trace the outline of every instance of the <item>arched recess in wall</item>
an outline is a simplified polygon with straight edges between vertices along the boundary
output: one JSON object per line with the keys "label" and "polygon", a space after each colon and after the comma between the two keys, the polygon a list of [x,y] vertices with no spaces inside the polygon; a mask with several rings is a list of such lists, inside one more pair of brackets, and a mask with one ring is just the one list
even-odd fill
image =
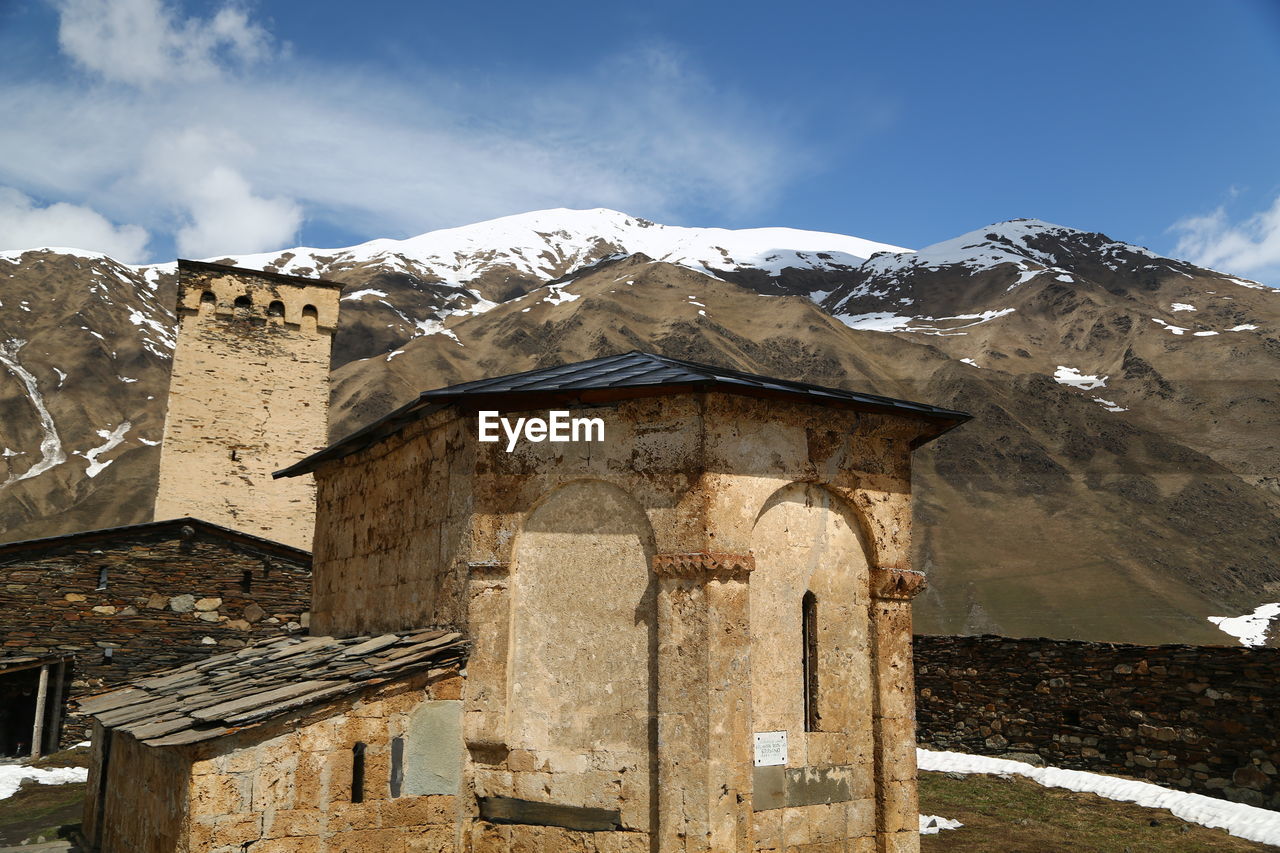
{"label": "arched recess in wall", "polygon": [[234,315],[235,319],[249,319],[252,312],[252,299],[247,295],[241,295],[234,300]]}
{"label": "arched recess in wall", "polygon": [[[580,480],[563,485],[545,497],[527,517],[515,542],[511,586],[512,615],[508,681],[509,711],[508,747],[533,751],[542,760],[561,765],[567,757],[606,772],[631,789],[631,796],[646,799],[652,791],[651,754],[656,744],[656,672],[655,585],[651,568],[655,537],[643,509],[626,491],[600,480]],[[553,774],[544,796],[563,805],[584,806],[575,773]]]}
{"label": "arched recess in wall", "polygon": [[215,293],[209,289],[202,292],[198,309],[199,313],[204,314],[213,314],[216,310],[216,305],[217,301]]}
{"label": "arched recess in wall", "polygon": [[304,331],[313,332],[317,331],[318,319],[318,310],[314,305],[308,304],[303,307],[301,315],[301,327]]}
{"label": "arched recess in wall", "polygon": [[267,312],[270,322],[277,325],[284,323],[285,308],[284,303],[279,300],[275,300],[269,303]]}
{"label": "arched recess in wall", "polygon": [[870,755],[872,700],[869,588],[870,552],[856,510],[827,488],[811,483],[792,483],[775,492],[764,504],[753,528],[751,545],[756,565],[750,583],[753,730],[758,731],[788,731],[789,766],[848,764],[847,754]]}

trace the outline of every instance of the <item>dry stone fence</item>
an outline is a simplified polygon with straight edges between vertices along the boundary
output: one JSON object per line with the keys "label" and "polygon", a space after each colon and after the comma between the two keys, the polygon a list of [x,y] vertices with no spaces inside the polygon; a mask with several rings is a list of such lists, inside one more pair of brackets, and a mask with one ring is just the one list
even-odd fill
{"label": "dry stone fence", "polygon": [[1280,649],[1176,645],[1146,646],[1000,637],[915,636],[918,739],[921,746],[990,755],[1033,753],[1052,766],[1111,773],[1272,809],[1280,808],[1280,713]]}

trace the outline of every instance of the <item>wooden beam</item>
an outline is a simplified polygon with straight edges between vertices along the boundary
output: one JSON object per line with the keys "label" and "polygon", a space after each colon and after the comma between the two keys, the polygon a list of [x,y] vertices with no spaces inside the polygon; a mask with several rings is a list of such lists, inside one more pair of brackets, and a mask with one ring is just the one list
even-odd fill
{"label": "wooden beam", "polygon": [[31,745],[31,758],[39,758],[42,754],[45,711],[49,678],[49,666],[47,663],[41,666],[36,700],[36,704]]}

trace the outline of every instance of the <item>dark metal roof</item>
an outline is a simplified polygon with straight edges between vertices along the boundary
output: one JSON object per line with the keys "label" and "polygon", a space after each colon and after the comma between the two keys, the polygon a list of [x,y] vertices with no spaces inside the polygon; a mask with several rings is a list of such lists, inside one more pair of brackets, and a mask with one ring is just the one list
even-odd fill
{"label": "dark metal roof", "polygon": [[313,556],[308,551],[192,517],[178,518],[74,533],[42,538],[0,544],[0,560],[15,554],[46,551],[61,547],[74,546],[92,542],[106,542],[147,538],[178,538],[183,535],[182,527],[192,528],[195,533],[236,544],[257,551],[279,556],[309,565]]}
{"label": "dark metal roof", "polygon": [[338,282],[324,279],[292,275],[257,269],[247,268],[213,262],[177,259],[177,267],[179,271],[192,270],[238,274],[247,274],[258,277],[279,281],[286,284],[331,287],[340,288],[344,285]]}
{"label": "dark metal roof", "polygon": [[509,410],[550,402],[604,402],[634,397],[713,390],[759,397],[786,398],[815,404],[916,417],[934,422],[940,427],[929,439],[972,418],[968,414],[921,403],[765,376],[638,351],[485,379],[423,392],[414,401],[336,443],[273,475],[278,478],[308,473],[323,461],[345,457],[392,435],[411,422],[446,405],[464,402],[496,405],[504,402]]}
{"label": "dark metal roof", "polygon": [[466,656],[467,645],[461,633],[439,629],[421,629],[370,637],[279,637],[142,678],[120,688],[78,700],[79,709],[109,728],[123,730],[149,746],[172,746],[200,742],[239,730],[280,715],[302,709],[421,671],[459,666]]}

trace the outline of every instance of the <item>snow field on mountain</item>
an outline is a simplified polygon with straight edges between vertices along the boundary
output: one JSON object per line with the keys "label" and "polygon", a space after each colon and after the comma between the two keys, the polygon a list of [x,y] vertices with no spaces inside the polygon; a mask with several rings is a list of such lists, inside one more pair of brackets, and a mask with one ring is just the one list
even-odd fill
{"label": "snow field on mountain", "polygon": [[1066,366],[1058,365],[1053,377],[1056,382],[1083,390],[1105,387],[1108,377],[1082,374],[1078,369]]}
{"label": "snow field on mountain", "polygon": [[1024,776],[1042,785],[1098,795],[1113,800],[1135,803],[1148,808],[1167,809],[1181,819],[1207,827],[1224,829],[1231,835],[1267,844],[1280,844],[1280,812],[1167,788],[1149,783],[1082,771],[1051,767],[1036,767],[1025,762],[952,752],[917,749],[918,769],[930,771]]}
{"label": "snow field on mountain", "polygon": [[1268,603],[1260,606],[1250,613],[1235,617],[1207,617],[1209,621],[1226,633],[1239,639],[1242,646],[1262,646],[1265,642],[1271,621],[1280,616],[1280,603]]}
{"label": "snow field on mountain", "polygon": [[389,263],[404,272],[431,273],[448,283],[465,285],[492,267],[502,265],[534,278],[546,278],[558,263],[569,268],[586,262],[605,245],[625,254],[642,253],[655,260],[682,265],[710,275],[712,269],[759,268],[776,275],[787,267],[830,269],[856,266],[877,252],[902,253],[908,249],[852,236],[787,228],[723,229],[660,225],[616,211],[601,208],[589,210],[554,209],[515,215],[464,226],[434,231],[402,240],[380,239],[343,249],[296,248],[284,251],[236,256],[237,265],[266,268],[287,255],[293,256],[274,268],[280,273],[318,272],[332,264]]}
{"label": "snow field on mountain", "polygon": [[[905,331],[942,337],[947,336],[958,336],[967,334],[964,330],[1013,313],[1017,310],[1011,307],[980,312],[941,317],[920,316],[916,317],[896,315],[890,312],[874,312],[854,315],[850,314],[839,314],[833,315],[840,321],[851,328],[886,332]],[[953,326],[939,325],[949,321],[972,321]]]}

